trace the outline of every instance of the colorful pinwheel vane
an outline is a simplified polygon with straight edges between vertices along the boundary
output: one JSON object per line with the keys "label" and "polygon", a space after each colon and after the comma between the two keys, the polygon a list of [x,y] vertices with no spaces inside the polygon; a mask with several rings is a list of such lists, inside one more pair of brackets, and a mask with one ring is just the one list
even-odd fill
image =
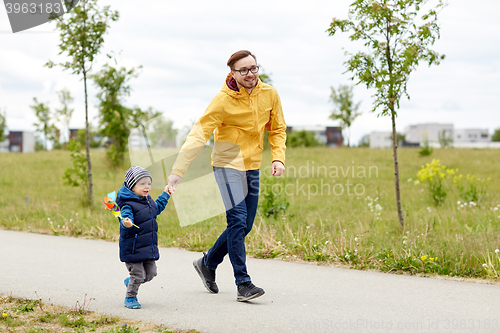
{"label": "colorful pinwheel vane", "polygon": [[[101,202],[105,205],[105,209],[109,211],[116,217],[120,220],[124,219],[123,218],[121,214],[120,208],[116,203],[116,192],[114,191],[110,193],[102,200],[105,200]],[[133,224],[136,228],[140,228],[137,225]]]}

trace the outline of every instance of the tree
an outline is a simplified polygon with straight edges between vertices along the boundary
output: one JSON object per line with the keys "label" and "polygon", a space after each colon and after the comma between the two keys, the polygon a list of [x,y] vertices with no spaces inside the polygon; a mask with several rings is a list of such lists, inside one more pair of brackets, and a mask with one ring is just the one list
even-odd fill
{"label": "tree", "polygon": [[134,110],[123,106],[124,98],[130,94],[130,87],[127,82],[132,78],[138,75],[137,70],[133,68],[129,70],[123,67],[118,69],[105,64],[102,70],[91,76],[95,84],[100,90],[97,95],[99,102],[99,117],[102,135],[108,137],[111,142],[107,154],[110,160],[115,167],[123,165],[126,148],[131,126]]}
{"label": "tree", "polygon": [[448,136],[445,130],[443,130],[438,132],[438,140],[441,147],[442,148],[446,148],[452,145],[453,143],[453,135],[450,133]]}
{"label": "tree", "polygon": [[369,147],[370,145],[370,135],[368,134],[364,134],[359,141],[358,146],[359,147]]}
{"label": "tree", "polygon": [[[399,145],[403,145],[404,142],[406,142],[406,134],[398,133],[396,133],[396,141],[398,145],[399,147]],[[392,136],[391,134],[391,138],[392,140]]]}
{"label": "tree", "polygon": [[297,131],[287,134],[286,142],[286,146],[291,147],[312,147],[324,145],[318,141],[314,132],[305,130],[300,130],[302,131]]}
{"label": "tree", "polygon": [[[175,147],[175,139],[179,130],[173,128],[173,121],[165,118],[161,113],[156,117],[149,116],[155,120],[151,122],[147,132],[147,136],[151,147]],[[150,109],[151,115],[155,114]]]}
{"label": "tree", "polygon": [[497,128],[492,136],[491,140],[495,142],[499,142],[500,140],[500,128],[498,128],[498,130]]}
{"label": "tree", "polygon": [[259,65],[259,69],[260,75],[259,73],[259,78],[262,82],[267,84],[272,85],[272,81],[269,75],[265,73],[263,68]]}
{"label": "tree", "polygon": [[[150,120],[154,118],[162,116],[162,113],[159,111],[154,111],[152,107],[150,107],[144,111],[138,107],[133,107],[130,120],[130,128],[140,128],[145,134],[146,130],[144,124]],[[161,127],[163,125],[155,123],[151,124],[154,130]],[[173,122],[167,121],[171,125],[173,125]],[[177,133],[176,129],[174,133]],[[160,121],[161,124],[161,120]]]}
{"label": "tree", "polygon": [[[93,128],[92,124],[90,124],[89,129],[90,144],[90,148],[98,148],[103,146],[102,140],[103,141],[102,137],[98,130]],[[72,139],[71,138],[69,142],[70,144],[72,140],[74,141],[78,141],[80,143],[80,147],[85,147],[86,137],[85,129],[79,129],[76,133],[75,137]],[[69,148],[68,146],[68,150],[70,150]]]}
{"label": "tree", "polygon": [[36,97],[33,98],[34,105],[30,106],[34,111],[38,121],[33,124],[36,128],[36,132],[43,134],[43,149],[46,150],[48,149],[48,141],[54,141],[57,137],[57,129],[51,122],[51,114],[49,107],[43,103],[38,101]]}
{"label": "tree", "polygon": [[5,134],[5,130],[7,127],[6,120],[6,116],[0,112],[0,142],[2,142],[6,139]]}
{"label": "tree", "polygon": [[69,125],[74,109],[70,108],[69,106],[74,100],[70,93],[70,91],[66,88],[65,88],[58,92],[58,96],[61,104],[62,105],[60,109],[56,109],[56,115],[58,119],[63,125],[63,132],[67,134],[63,136],[64,142],[69,142]]}
{"label": "tree", "polygon": [[[74,75],[83,75],[85,107],[86,153],[88,179],[87,188],[89,206],[93,204],[93,191],[92,168],[90,153],[88,110],[87,77],[92,68],[95,58],[100,51],[104,42],[103,36],[107,32],[109,21],[116,21],[119,16],[117,11],[111,11],[107,5],[101,9],[97,4],[97,0],[80,0],[80,5],[75,7],[72,11],[61,16],[56,19],[56,27],[60,34],[59,54],[65,54],[72,60],[57,64],[61,66],[66,70],[71,70]],[[51,68],[57,65],[50,61],[45,65]]]}
{"label": "tree", "polygon": [[392,121],[393,143],[393,153],[395,176],[396,203],[400,224],[404,227],[403,213],[401,205],[395,119],[400,105],[400,100],[403,95],[408,98],[407,85],[411,72],[422,62],[437,65],[445,58],[429,48],[440,36],[437,22],[438,10],[446,5],[442,0],[433,0],[438,2],[425,13],[421,14],[424,6],[428,4],[431,0],[356,0],[350,5],[349,19],[341,20],[334,18],[327,30],[332,37],[337,31],[346,32],[352,32],[349,38],[353,41],[362,40],[369,51],[352,54],[347,53],[351,58],[344,63],[347,67],[346,72],[351,72],[352,80],[357,79],[357,84],[364,83],[366,87],[375,89],[372,113],[381,108],[377,116],[390,116]]}
{"label": "tree", "polygon": [[356,112],[359,108],[360,102],[354,104],[353,97],[353,86],[345,85],[340,85],[337,91],[331,86],[331,93],[330,98],[334,105],[334,108],[330,116],[331,119],[336,120],[340,120],[340,124],[343,129],[347,129],[348,146],[350,146],[350,127],[354,121],[361,113]]}

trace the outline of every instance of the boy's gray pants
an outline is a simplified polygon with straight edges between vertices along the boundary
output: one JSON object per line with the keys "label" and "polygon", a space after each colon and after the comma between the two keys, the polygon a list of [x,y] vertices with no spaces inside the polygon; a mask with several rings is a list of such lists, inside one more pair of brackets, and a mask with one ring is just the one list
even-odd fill
{"label": "boy's gray pants", "polygon": [[157,274],[156,260],[149,260],[144,262],[132,263],[125,263],[126,266],[130,274],[129,282],[126,294],[126,297],[131,298],[136,297],[138,293],[138,290],[141,284],[151,281]]}

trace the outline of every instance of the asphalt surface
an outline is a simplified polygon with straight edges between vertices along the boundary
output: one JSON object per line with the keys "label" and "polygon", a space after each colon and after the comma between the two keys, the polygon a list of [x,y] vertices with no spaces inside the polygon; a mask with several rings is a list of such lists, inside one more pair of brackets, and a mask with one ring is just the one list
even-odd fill
{"label": "asphalt surface", "polygon": [[0,230],[0,293],[18,297],[37,298],[36,293],[43,301],[72,307],[92,297],[89,309],[97,312],[160,324],[173,328],[217,333],[232,332],[476,332],[500,332],[500,286],[474,283],[388,274],[270,260],[248,259],[248,270],[255,284],[265,289],[266,294],[250,302],[238,302],[230,263],[228,257],[217,271],[217,282],[220,290],[219,294],[208,294],[192,266],[192,261],[200,257],[200,253],[168,248],[160,248],[161,259],[157,262],[159,275],[152,281],[141,286],[138,297],[142,305],[141,310],[130,310],[123,306],[125,290],[123,280],[128,274],[124,264],[118,260],[118,243]]}

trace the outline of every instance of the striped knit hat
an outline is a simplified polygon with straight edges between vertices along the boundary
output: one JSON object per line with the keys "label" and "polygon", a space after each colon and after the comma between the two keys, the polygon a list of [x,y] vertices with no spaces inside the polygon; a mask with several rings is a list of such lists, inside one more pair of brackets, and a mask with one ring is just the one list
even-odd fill
{"label": "striped knit hat", "polygon": [[132,166],[127,171],[125,176],[126,180],[125,179],[125,184],[128,189],[132,190],[139,180],[145,177],[150,177],[152,182],[152,177],[149,171],[139,166]]}

